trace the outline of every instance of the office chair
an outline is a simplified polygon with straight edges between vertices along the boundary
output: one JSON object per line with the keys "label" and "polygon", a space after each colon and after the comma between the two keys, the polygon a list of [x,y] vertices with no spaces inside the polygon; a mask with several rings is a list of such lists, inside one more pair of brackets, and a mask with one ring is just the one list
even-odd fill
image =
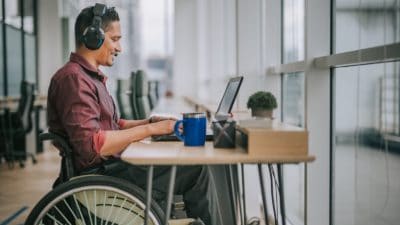
{"label": "office chair", "polygon": [[157,95],[157,91],[158,81],[149,81],[148,84],[148,95],[150,106],[151,111],[157,104],[158,100]]}
{"label": "office chair", "polygon": [[133,119],[139,119],[140,116],[139,115],[137,103],[136,98],[136,73],[132,71],[129,82],[131,92],[130,92],[128,96],[129,96],[129,101],[131,108],[133,116]]}
{"label": "office chair", "polygon": [[35,88],[34,84],[26,81],[22,81],[20,88],[20,98],[18,104],[17,112],[5,115],[8,121],[3,130],[6,144],[6,149],[5,158],[8,162],[11,169],[14,165],[14,161],[18,160],[21,168],[25,166],[24,162],[29,155],[32,159],[34,165],[37,161],[33,153],[28,153],[26,150],[25,136],[31,131],[33,126],[32,121],[32,117],[33,105],[35,98]]}
{"label": "office chair", "polygon": [[135,81],[136,93],[136,103],[139,117],[136,119],[144,119],[149,117],[151,109],[150,108],[150,104],[148,96],[148,88],[147,77],[143,70],[138,70],[136,73],[135,77],[136,77]]}
{"label": "office chair", "polygon": [[126,119],[133,119],[134,117],[130,103],[130,95],[132,95],[132,91],[130,89],[130,85],[129,80],[117,80],[117,102],[120,114],[121,114],[121,118]]}

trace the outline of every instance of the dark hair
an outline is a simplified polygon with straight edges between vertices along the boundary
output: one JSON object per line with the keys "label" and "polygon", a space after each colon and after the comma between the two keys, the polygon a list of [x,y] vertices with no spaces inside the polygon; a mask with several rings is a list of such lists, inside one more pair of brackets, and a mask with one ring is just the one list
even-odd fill
{"label": "dark hair", "polygon": [[[78,16],[75,23],[75,39],[76,47],[80,47],[83,44],[82,39],[83,34],[86,28],[90,26],[92,24],[94,16],[93,10],[94,6],[92,6],[83,9]],[[101,28],[102,28],[104,32],[106,32],[109,24],[115,21],[119,21],[119,16],[117,12],[114,7],[109,7],[111,8],[107,8],[105,14],[101,17],[102,19],[102,24]]]}

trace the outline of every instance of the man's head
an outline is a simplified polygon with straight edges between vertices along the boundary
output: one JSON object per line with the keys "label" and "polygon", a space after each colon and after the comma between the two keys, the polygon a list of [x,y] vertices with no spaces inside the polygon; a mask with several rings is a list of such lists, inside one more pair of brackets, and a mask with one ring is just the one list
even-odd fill
{"label": "man's head", "polygon": [[[114,8],[107,8],[101,13],[99,13],[99,7],[87,7],[81,11],[76,20],[75,25],[75,39],[77,51],[88,53],[90,53],[85,55],[92,55],[97,67],[99,65],[110,66],[113,64],[114,58],[121,50],[121,47],[119,41],[121,37],[121,32],[118,13],[116,12]],[[94,25],[99,22],[101,23],[100,27],[104,32],[104,43],[99,42],[100,48],[92,50],[94,49],[91,46],[98,44],[96,41],[93,45],[93,40],[92,36],[88,39],[86,34],[90,28],[96,27],[92,25]],[[92,43],[85,43],[89,41]],[[97,13],[93,12],[97,10]],[[101,21],[98,21],[99,18]]]}

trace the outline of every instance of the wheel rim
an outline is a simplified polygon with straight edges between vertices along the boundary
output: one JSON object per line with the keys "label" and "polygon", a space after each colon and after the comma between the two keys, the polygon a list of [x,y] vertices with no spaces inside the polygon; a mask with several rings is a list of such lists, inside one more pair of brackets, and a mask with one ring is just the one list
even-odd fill
{"label": "wheel rim", "polygon": [[[117,188],[99,185],[93,185],[76,188],[63,193],[59,196],[51,201],[42,211],[39,215],[34,224],[40,225],[43,224],[65,224],[72,225],[76,224],[83,225],[103,225],[120,224],[135,225],[144,223],[144,215],[145,205],[141,200],[129,193]],[[159,225],[159,224],[154,214],[150,210],[149,219],[149,225]]]}

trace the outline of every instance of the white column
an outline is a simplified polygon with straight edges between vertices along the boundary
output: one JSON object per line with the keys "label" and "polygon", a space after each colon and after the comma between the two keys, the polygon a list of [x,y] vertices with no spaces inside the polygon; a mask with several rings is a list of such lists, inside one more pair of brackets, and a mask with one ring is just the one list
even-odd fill
{"label": "white column", "polygon": [[306,0],[306,22],[305,43],[307,66],[305,73],[306,77],[306,125],[309,132],[309,153],[316,156],[316,161],[309,164],[307,174],[308,178],[307,183],[308,191],[307,200],[308,204],[307,211],[308,211],[306,224],[311,225],[329,225],[329,188],[330,142],[330,113],[331,109],[330,94],[330,73],[329,69],[318,69],[313,67],[311,59],[318,56],[330,54],[330,1],[312,0]]}
{"label": "white column", "polygon": [[173,83],[173,89],[176,96],[188,95],[195,96],[197,93],[198,85],[197,81],[198,73],[197,75],[198,66],[197,57],[198,53],[197,44],[198,40],[197,25],[197,17],[198,9],[196,0],[175,0],[175,40],[174,61],[173,66],[174,70]]}
{"label": "white column", "polygon": [[53,74],[63,65],[62,54],[62,42],[61,33],[62,29],[58,11],[58,1],[50,0],[39,0],[38,3],[38,58],[39,56],[38,69],[40,86],[39,93],[47,96],[47,92],[50,80]]}

